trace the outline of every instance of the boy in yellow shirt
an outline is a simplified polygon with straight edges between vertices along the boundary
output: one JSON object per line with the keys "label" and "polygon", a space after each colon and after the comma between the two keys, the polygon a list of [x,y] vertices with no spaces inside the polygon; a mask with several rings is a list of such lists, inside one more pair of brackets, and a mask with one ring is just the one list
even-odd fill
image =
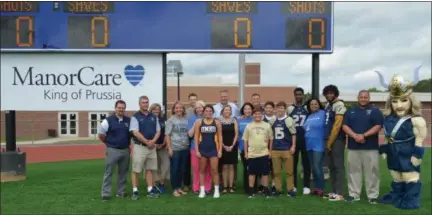
{"label": "boy in yellow shirt", "polygon": [[254,186],[257,174],[258,176],[262,176],[262,185],[264,188],[264,192],[263,192],[266,197],[270,197],[271,193],[268,187],[269,182],[268,177],[270,171],[269,164],[269,159],[271,156],[270,152],[273,139],[273,134],[271,126],[269,123],[263,121],[262,109],[258,107],[253,109],[253,115],[254,121],[246,126],[245,130],[243,134],[245,158],[247,161],[247,165],[249,176],[249,184],[248,195],[251,199],[254,195]]}

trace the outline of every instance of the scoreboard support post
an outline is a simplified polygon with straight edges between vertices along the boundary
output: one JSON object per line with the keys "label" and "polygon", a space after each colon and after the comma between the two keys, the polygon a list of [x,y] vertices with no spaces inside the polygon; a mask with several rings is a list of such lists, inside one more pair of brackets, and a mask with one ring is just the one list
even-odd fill
{"label": "scoreboard support post", "polygon": [[[312,56],[312,97],[314,97],[319,99],[319,93],[320,95],[319,88],[319,78],[320,74],[319,67],[319,54],[317,53],[313,53]],[[326,153],[324,160],[324,166],[323,164],[324,169],[324,173],[325,179],[328,179],[330,177],[329,173],[329,169],[327,165],[328,159],[327,155]]]}
{"label": "scoreboard support post", "polygon": [[319,98],[319,60],[319,54],[317,53],[313,53],[312,56],[312,97]]}
{"label": "scoreboard support post", "polygon": [[6,111],[5,116],[5,120],[6,146],[6,151],[1,151],[1,182],[17,181],[26,180],[26,153],[17,151],[16,134],[16,112],[13,110],[9,111]]}
{"label": "scoreboard support post", "polygon": [[168,110],[167,103],[167,53],[162,53],[162,96],[163,94],[162,103],[163,103],[162,105],[164,109],[163,114],[164,119],[167,120],[167,114]]}

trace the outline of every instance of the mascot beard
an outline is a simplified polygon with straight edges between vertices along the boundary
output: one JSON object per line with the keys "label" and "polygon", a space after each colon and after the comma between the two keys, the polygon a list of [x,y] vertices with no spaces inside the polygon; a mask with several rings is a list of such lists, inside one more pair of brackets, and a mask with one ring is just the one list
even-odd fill
{"label": "mascot beard", "polygon": [[384,112],[385,117],[384,122],[384,132],[386,139],[385,143],[380,146],[380,153],[383,158],[387,160],[387,165],[392,177],[391,191],[382,198],[381,202],[385,204],[391,204],[400,209],[415,209],[420,207],[421,190],[420,171],[420,166],[424,153],[423,143],[427,135],[427,129],[425,119],[420,116],[421,112],[421,107],[420,103],[416,101],[412,94],[412,90],[411,85],[400,76],[395,75],[392,80],[389,87],[390,94]]}

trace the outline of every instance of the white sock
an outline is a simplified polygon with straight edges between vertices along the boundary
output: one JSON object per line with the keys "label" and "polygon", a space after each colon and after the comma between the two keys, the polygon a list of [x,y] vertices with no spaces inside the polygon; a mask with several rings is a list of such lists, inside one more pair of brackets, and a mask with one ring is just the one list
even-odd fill
{"label": "white sock", "polygon": [[204,186],[200,186],[200,192],[205,192],[205,187]]}
{"label": "white sock", "polygon": [[152,186],[148,186],[148,188],[147,189],[149,193],[152,189]]}
{"label": "white sock", "polygon": [[133,192],[138,192],[138,188],[137,187],[133,187]]}
{"label": "white sock", "polygon": [[214,188],[215,192],[219,192],[219,185],[215,185]]}

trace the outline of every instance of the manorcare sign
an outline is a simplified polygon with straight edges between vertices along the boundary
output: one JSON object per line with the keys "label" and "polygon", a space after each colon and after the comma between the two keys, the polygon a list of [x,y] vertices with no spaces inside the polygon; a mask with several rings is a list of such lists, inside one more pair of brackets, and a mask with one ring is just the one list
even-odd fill
{"label": "manorcare sign", "polygon": [[138,100],[140,96],[145,95],[149,97],[151,103],[162,103],[162,56],[155,54],[101,54],[97,53],[91,54],[59,53],[1,53],[1,110],[31,111],[90,111],[113,110],[115,101],[121,99],[126,101],[128,110],[138,109]]}

